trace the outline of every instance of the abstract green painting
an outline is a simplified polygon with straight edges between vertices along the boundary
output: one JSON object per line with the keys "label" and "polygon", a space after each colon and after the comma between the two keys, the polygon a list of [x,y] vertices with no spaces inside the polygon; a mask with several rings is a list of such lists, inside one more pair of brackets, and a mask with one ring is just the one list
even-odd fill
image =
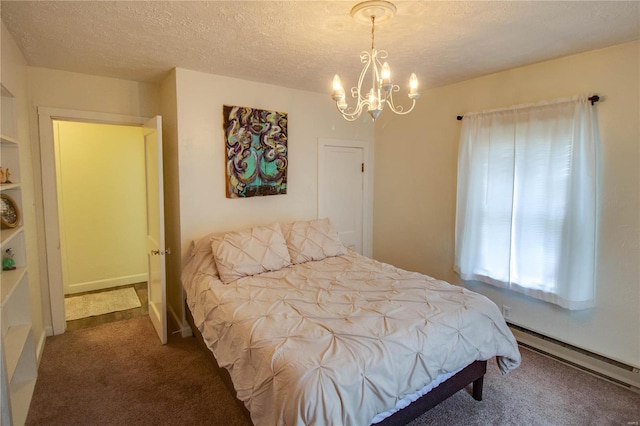
{"label": "abstract green painting", "polygon": [[288,144],[287,131],[288,117],[286,113],[243,107],[223,105],[223,122],[226,146],[226,198],[240,198],[269,195],[286,194],[287,186],[287,158]]}

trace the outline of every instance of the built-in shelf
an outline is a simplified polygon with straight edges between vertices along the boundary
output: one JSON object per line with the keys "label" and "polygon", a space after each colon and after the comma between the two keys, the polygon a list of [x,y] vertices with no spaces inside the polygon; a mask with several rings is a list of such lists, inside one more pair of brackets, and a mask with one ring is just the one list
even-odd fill
{"label": "built-in shelf", "polygon": [[26,267],[19,267],[14,270],[8,271],[2,271],[2,278],[0,284],[0,288],[1,292],[0,297],[0,303],[4,306],[7,301],[12,295],[15,289],[20,282],[22,278],[26,272]]}
{"label": "built-in shelf", "polygon": [[4,229],[0,230],[0,244],[3,246],[8,245],[15,236],[22,232],[23,227],[21,226],[17,226],[16,228]]}
{"label": "built-in shelf", "polygon": [[26,423],[29,407],[33,394],[36,382],[36,376],[31,379],[29,379],[12,384],[10,389],[11,397],[11,402],[13,422],[14,425],[23,425]]}
{"label": "built-in shelf", "polygon": [[0,184],[0,191],[4,191],[14,189],[18,189],[20,188],[20,184],[18,183],[12,183],[8,184],[6,183],[2,183],[4,184]]}
{"label": "built-in shelf", "polygon": [[2,144],[6,144],[10,145],[12,144],[16,145],[19,143],[18,142],[15,138],[8,136],[4,134],[0,134],[0,141]]}
{"label": "built-in shelf", "polygon": [[31,329],[31,324],[21,324],[9,327],[4,339],[5,360],[6,360],[7,375],[9,382],[11,382],[23,351],[27,345],[26,345]]}
{"label": "built-in shelf", "polygon": [[[0,422],[3,426],[20,425],[25,424],[37,376],[37,366],[31,316],[31,301],[29,289],[29,278],[26,266],[27,262],[23,222],[15,228],[0,229],[0,255],[4,258],[8,249],[12,249],[16,270],[0,270],[0,349]],[[0,111],[1,117],[0,139],[2,180],[6,180],[8,170],[11,183],[0,183],[0,192],[10,197],[22,211],[22,189],[20,174],[20,144],[17,137],[18,133],[16,99],[4,85],[0,85],[1,105]]]}

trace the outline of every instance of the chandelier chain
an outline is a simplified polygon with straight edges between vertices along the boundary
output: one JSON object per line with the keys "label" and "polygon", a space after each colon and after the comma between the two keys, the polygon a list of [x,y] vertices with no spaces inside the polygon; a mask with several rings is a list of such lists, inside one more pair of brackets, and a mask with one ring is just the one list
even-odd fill
{"label": "chandelier chain", "polygon": [[371,50],[373,51],[375,47],[374,45],[375,33],[375,16],[371,16],[372,29],[371,30]]}

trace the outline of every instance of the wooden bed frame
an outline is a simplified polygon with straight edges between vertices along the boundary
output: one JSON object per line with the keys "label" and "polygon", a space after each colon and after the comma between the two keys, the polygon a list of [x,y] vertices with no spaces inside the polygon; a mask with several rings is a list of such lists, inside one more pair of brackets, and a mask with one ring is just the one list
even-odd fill
{"label": "wooden bed frame", "polygon": [[[478,401],[482,401],[483,379],[486,372],[487,361],[475,361],[441,384],[403,409],[375,424],[377,426],[404,426],[441,402],[467,386],[472,384],[472,397]],[[185,301],[185,312],[187,321],[196,339],[210,356],[218,373],[247,418],[251,422],[250,414],[243,402],[238,399],[230,375],[226,369],[220,368],[213,354],[206,344],[201,334],[195,325],[190,309]]]}

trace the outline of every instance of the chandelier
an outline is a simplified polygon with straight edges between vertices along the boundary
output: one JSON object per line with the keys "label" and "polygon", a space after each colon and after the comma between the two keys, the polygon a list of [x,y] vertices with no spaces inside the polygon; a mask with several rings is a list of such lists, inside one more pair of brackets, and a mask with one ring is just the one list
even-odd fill
{"label": "chandelier", "polygon": [[[406,111],[403,106],[394,104],[393,93],[400,90],[399,86],[391,82],[391,71],[387,62],[381,63],[388,55],[387,51],[375,49],[375,23],[391,19],[396,11],[396,7],[391,3],[386,1],[370,0],[355,5],[350,12],[351,16],[357,21],[371,24],[371,50],[360,52],[360,59],[364,66],[359,78],[357,87],[351,87],[351,96],[357,99],[357,104],[352,107],[348,106],[344,89],[338,75],[334,75],[332,98],[343,117],[348,121],[355,121],[366,107],[374,122],[386,106],[394,113],[402,115],[412,111],[420,95],[417,91],[418,81],[414,72],[410,75],[408,97],[412,102],[410,107]],[[371,86],[368,92],[364,92],[363,84],[367,78],[367,74],[370,74]]]}

